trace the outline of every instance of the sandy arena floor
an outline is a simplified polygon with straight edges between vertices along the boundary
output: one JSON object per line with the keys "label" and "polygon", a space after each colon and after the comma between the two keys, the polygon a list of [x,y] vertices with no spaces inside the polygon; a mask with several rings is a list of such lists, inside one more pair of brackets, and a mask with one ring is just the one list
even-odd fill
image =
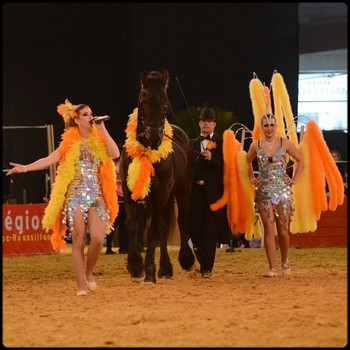
{"label": "sandy arena floor", "polygon": [[[186,272],[181,269],[177,261],[178,247],[172,246],[169,250],[174,268],[174,277],[169,280],[157,280],[156,285],[144,285],[132,282],[126,270],[126,255],[105,255],[103,251],[95,270],[95,278],[99,288],[85,297],[77,297],[70,257],[70,250],[57,255],[3,258],[3,345],[7,347],[344,347],[348,342],[347,248],[290,248],[290,257],[293,273],[292,277],[265,278],[261,275],[268,269],[264,248],[244,248],[228,254],[224,249],[218,249],[212,279],[202,279],[196,271]],[[160,257],[157,249],[157,264]]]}

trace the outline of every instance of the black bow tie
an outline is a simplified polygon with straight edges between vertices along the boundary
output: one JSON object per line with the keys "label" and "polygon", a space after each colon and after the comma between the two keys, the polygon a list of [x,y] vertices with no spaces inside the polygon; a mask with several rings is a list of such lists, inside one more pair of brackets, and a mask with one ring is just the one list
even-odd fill
{"label": "black bow tie", "polygon": [[204,139],[211,140],[211,139],[210,135],[204,136],[201,135],[200,137],[200,141],[203,141]]}

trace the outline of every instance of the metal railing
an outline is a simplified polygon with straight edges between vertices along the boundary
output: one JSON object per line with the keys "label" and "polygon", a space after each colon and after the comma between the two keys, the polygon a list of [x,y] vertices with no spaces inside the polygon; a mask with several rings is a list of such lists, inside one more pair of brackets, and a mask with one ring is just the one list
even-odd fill
{"label": "metal railing", "polygon": [[[52,153],[54,150],[54,134],[53,125],[45,125],[43,126],[2,126],[3,131],[4,130],[25,129],[46,129],[46,134],[48,150],[48,155]],[[49,166],[49,175],[45,178],[46,193],[50,193],[49,186],[50,186],[54,183],[56,175],[56,164]],[[25,204],[26,202],[26,195],[27,194],[23,193],[23,200]],[[2,173],[7,172],[11,169],[2,169]],[[50,183],[51,185],[48,184]]]}

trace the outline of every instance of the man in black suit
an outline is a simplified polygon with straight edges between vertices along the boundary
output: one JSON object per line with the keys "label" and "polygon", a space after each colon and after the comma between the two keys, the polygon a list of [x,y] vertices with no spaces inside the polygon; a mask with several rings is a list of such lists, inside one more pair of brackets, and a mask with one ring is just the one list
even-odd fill
{"label": "man in black suit", "polygon": [[211,108],[206,107],[201,110],[199,120],[200,134],[197,138],[190,141],[191,148],[197,152],[193,155],[194,177],[191,195],[190,216],[191,239],[197,259],[200,264],[200,271],[203,278],[210,278],[212,274],[217,246],[217,242],[228,243],[232,238],[232,234],[227,221],[226,207],[214,212],[211,211],[209,205],[221,197],[223,192],[223,141],[221,136],[214,132],[216,124],[216,119],[215,110]]}

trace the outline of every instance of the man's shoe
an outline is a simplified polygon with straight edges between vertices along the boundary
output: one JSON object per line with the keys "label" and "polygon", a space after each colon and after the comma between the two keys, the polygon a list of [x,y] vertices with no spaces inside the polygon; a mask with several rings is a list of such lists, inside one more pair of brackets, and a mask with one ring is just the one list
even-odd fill
{"label": "man's shoe", "polygon": [[201,277],[204,278],[211,278],[212,276],[212,275],[211,271],[205,271],[201,272]]}
{"label": "man's shoe", "polygon": [[229,247],[227,248],[226,248],[225,252],[231,252],[229,253],[234,252],[235,252],[235,248],[233,247]]}
{"label": "man's shoe", "polygon": [[126,254],[129,252],[127,250],[123,249],[119,249],[119,254]]}
{"label": "man's shoe", "polygon": [[106,250],[106,254],[105,252],[106,255],[112,255],[117,253],[112,250]]}

